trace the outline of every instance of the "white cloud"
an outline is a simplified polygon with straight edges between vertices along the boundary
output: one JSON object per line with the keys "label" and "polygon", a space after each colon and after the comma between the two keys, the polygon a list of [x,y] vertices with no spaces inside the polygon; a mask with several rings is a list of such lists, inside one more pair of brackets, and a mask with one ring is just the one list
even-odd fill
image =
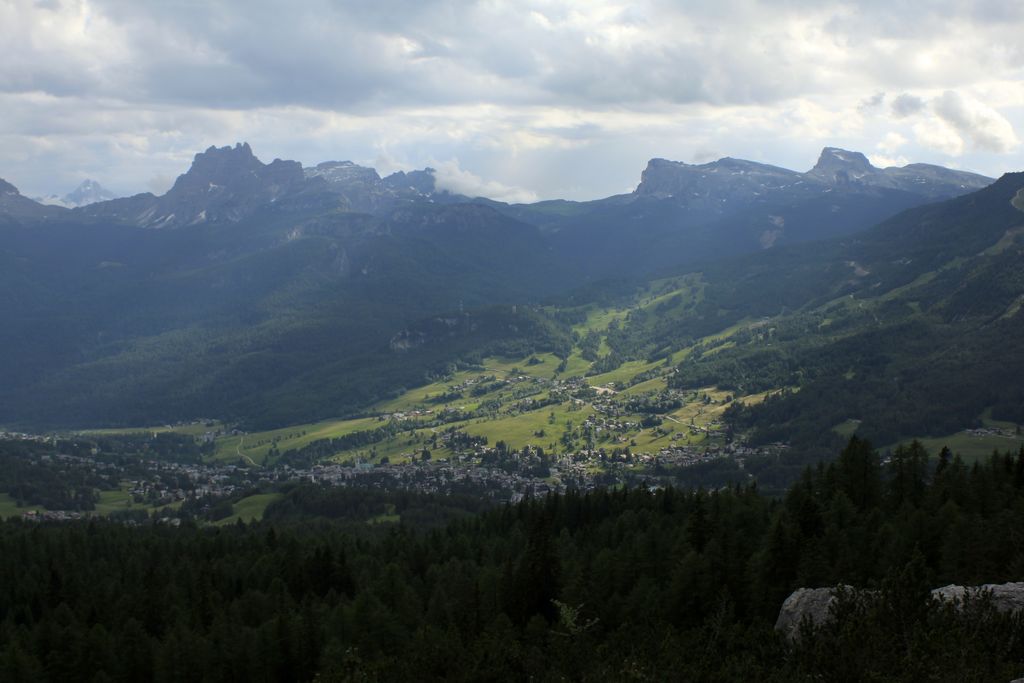
{"label": "white cloud", "polygon": [[893,156],[889,156],[882,154],[875,153],[868,155],[870,163],[878,168],[901,167],[906,165],[911,162],[905,157],[901,155]]}
{"label": "white cloud", "polygon": [[885,92],[878,92],[869,97],[862,100],[858,106],[858,110],[862,112],[868,112],[879,107],[881,107],[885,100],[886,96]]}
{"label": "white cloud", "polygon": [[155,195],[161,195],[167,192],[174,184],[177,177],[165,174],[159,174],[153,176],[146,181],[146,190]]}
{"label": "white cloud", "polygon": [[[693,159],[711,150],[796,168],[808,167],[821,146],[835,145],[877,152],[876,159],[948,162],[950,158],[993,175],[1024,164],[1014,124],[1024,113],[1024,11],[1017,4],[964,0],[895,4],[882,0],[697,0],[685,3],[669,0],[390,0],[368,4],[314,0],[286,9],[271,0],[147,3],[134,0],[0,0],[0,174],[38,194],[68,191],[82,171],[123,192],[143,191],[146,178],[175,177],[199,149],[247,139],[261,157],[297,158],[308,164],[340,157],[371,165],[379,156],[388,169],[422,167],[434,159],[461,159],[460,171],[471,169],[480,186],[547,197],[566,190],[579,199],[609,194],[636,180],[648,156]],[[897,147],[881,147],[890,132],[907,140]]]}
{"label": "white cloud", "polygon": [[890,131],[885,136],[876,146],[877,149],[886,154],[892,154],[906,145],[909,140],[899,133],[894,131]]}
{"label": "white cloud", "polygon": [[876,152],[868,154],[869,159],[874,166],[881,168],[896,166],[903,166],[911,162],[903,155],[898,153],[899,150],[907,145],[909,140],[901,134],[894,131],[889,131],[875,146]]}
{"label": "white cloud", "polygon": [[438,189],[473,197],[480,196],[511,203],[525,203],[534,202],[538,200],[537,194],[523,188],[511,187],[495,181],[487,181],[472,173],[461,168],[457,159],[433,163],[435,170],[435,182]]}
{"label": "white cloud", "polygon": [[893,115],[898,118],[904,118],[920,112],[926,107],[926,103],[922,98],[906,93],[902,93],[892,100],[891,108]]}
{"label": "white cloud", "polygon": [[918,143],[926,148],[938,151],[944,154],[955,157],[962,155],[965,149],[964,139],[950,126],[938,118],[928,118],[913,125],[913,132]]}
{"label": "white cloud", "polygon": [[1017,146],[1019,141],[1010,122],[995,110],[978,101],[964,97],[954,91],[946,91],[932,103],[936,114],[979,149],[994,152],[1006,152]]}

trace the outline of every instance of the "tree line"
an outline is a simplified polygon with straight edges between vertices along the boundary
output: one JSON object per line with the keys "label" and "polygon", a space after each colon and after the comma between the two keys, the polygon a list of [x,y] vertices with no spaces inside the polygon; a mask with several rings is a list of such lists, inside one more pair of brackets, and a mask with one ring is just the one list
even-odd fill
{"label": "tree line", "polygon": [[[153,525],[133,528],[100,521],[55,525],[10,521],[0,524],[0,679],[7,681],[334,680],[880,680],[1008,680],[1022,673],[1024,626],[1020,617],[1000,615],[983,602],[962,613],[928,602],[927,589],[951,583],[976,584],[1019,579],[1024,572],[1024,451],[969,465],[946,451],[933,460],[919,443],[901,447],[883,461],[869,443],[854,437],[833,463],[809,468],[783,498],[765,498],[754,486],[735,486],[713,491],[635,488],[566,493],[463,516],[442,527],[342,523],[349,510],[360,516],[380,509],[372,494],[296,488],[265,523],[221,528]],[[874,597],[842,602],[843,621],[794,643],[784,642],[771,628],[782,600],[796,587],[838,584],[872,588]],[[409,498],[400,507],[422,507],[424,500]]]}

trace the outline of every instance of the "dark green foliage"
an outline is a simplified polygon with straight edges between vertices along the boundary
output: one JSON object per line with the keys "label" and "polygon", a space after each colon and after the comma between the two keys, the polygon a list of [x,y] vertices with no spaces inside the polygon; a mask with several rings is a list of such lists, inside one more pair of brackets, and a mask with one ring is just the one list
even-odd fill
{"label": "dark green foliage", "polygon": [[1018,307],[1024,286],[1019,265],[1024,249],[1019,213],[1009,202],[1024,182],[1023,174],[1009,174],[987,189],[966,197],[908,211],[852,238],[817,244],[812,248],[789,247],[704,267],[704,298],[693,308],[656,317],[632,316],[621,330],[607,340],[618,359],[659,357],[693,339],[744,320],[757,321],[730,338],[731,348],[694,347],[669,383],[684,390],[711,385],[744,394],[785,388],[763,404],[747,408],[737,403],[727,415],[732,427],[759,444],[785,440],[808,452],[836,446],[832,428],[852,419],[859,420],[858,434],[882,444],[913,436],[944,436],[973,425],[987,408],[998,419],[1017,421],[1024,416],[1024,394],[1015,378],[1024,376],[1024,316]]}
{"label": "dark green foliage", "polygon": [[800,646],[794,651],[794,667],[797,680],[875,680],[1000,681],[1019,676],[1024,655],[1024,620],[1021,615],[999,614],[986,599],[969,599],[960,611],[928,598],[930,576],[921,554],[916,554],[906,565],[892,567],[877,593],[843,593],[834,608],[835,619],[818,631],[805,633]]}
{"label": "dark green foliage", "polygon": [[[16,522],[0,523],[0,680],[313,680],[315,675],[344,680],[836,680],[1008,680],[1019,672],[1024,648],[1023,618],[996,614],[983,599],[958,612],[927,600],[928,589],[949,583],[977,584],[1018,579],[1024,564],[1024,489],[1016,479],[1024,454],[1002,454],[970,470],[954,459],[934,475],[918,468],[923,452],[913,443],[882,468],[867,443],[854,438],[836,462],[807,472],[780,502],[739,487],[716,492],[628,489],[528,500],[416,534],[405,526],[353,525],[388,504],[404,512],[428,504],[429,497],[408,495],[406,502],[367,492],[298,487],[269,509],[264,524],[216,529],[153,527],[128,528],[102,522],[45,526]],[[788,646],[770,628],[782,600],[797,586],[849,584],[875,591],[845,594],[837,603],[837,621]],[[313,522],[310,515],[350,521]]]}
{"label": "dark green foliage", "polygon": [[[29,441],[6,441],[0,441],[0,492],[6,492],[13,498],[18,506],[38,506],[55,510],[92,511],[98,499],[97,489],[118,488],[117,475],[95,470],[91,467],[75,467],[65,464],[52,462],[52,451],[48,444]],[[29,453],[44,456],[45,460],[26,457]]]}
{"label": "dark green foliage", "polygon": [[[869,190],[862,192],[820,194],[811,190],[806,196],[786,195],[731,207],[723,214],[720,205],[701,208],[679,197],[657,198],[643,195],[632,202],[623,202],[617,197],[587,203],[583,211],[568,215],[551,226],[550,241],[554,250],[566,261],[581,260],[589,274],[613,274],[618,277],[650,273],[762,249],[760,240],[767,229],[775,227],[765,219],[771,214],[786,215],[786,228],[778,235],[780,245],[834,237],[854,232],[922,202],[921,198],[906,192],[885,190],[879,192]],[[526,208],[512,214],[529,222],[537,220]]]}
{"label": "dark green foliage", "polygon": [[264,427],[351,414],[468,356],[553,351],[568,355],[568,328],[529,306],[501,306],[538,300],[572,280],[572,268],[554,262],[536,229],[502,216],[483,206],[468,205],[410,208],[383,220],[355,214],[278,214],[271,211],[240,224],[215,224],[172,230],[147,230],[106,225],[55,224],[0,228],[0,309],[3,313],[0,406],[5,422],[42,426],[145,425],[207,416]]}
{"label": "dark green foliage", "polygon": [[881,473],[878,458],[869,442],[854,436],[835,462],[835,481],[838,488],[854,505],[861,513],[877,506],[881,499]]}

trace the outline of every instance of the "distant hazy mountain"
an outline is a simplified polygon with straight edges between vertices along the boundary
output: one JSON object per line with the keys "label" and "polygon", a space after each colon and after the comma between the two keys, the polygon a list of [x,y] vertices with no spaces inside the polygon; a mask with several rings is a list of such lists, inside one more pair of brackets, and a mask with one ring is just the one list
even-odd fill
{"label": "distant hazy mountain", "polygon": [[693,165],[661,159],[652,159],[643,173],[641,182],[635,191],[635,195],[662,198],[671,197],[684,204],[723,212],[739,202],[764,201],[777,193],[787,193],[794,196],[833,189],[856,190],[879,188],[898,190],[933,199],[948,198],[988,186],[994,179],[975,174],[927,164],[919,164],[881,169],[874,167],[863,154],[826,146],[815,165],[809,172],[801,173],[774,166],[727,157],[707,164]]}
{"label": "distant hazy mountain", "polygon": [[329,161],[305,170],[299,162],[276,160],[266,165],[256,157],[247,143],[239,143],[232,147],[212,147],[196,155],[189,170],[180,176],[168,193],[158,197],[148,193],[108,202],[93,204],[83,210],[82,215],[90,219],[112,220],[148,228],[171,228],[210,223],[238,223],[258,213],[291,213],[317,210],[325,213],[348,212],[382,215],[402,204],[410,202],[432,202],[443,195],[446,203],[469,200],[446,193],[435,193],[432,169],[407,173],[400,172],[382,179],[374,169],[359,166],[349,161]]}
{"label": "distant hazy mountain", "polygon": [[167,193],[159,197],[147,193],[123,199],[91,205],[83,210],[90,218],[110,218],[149,228],[166,228],[214,222],[236,222],[285,197],[292,197],[303,189],[305,181],[299,162],[277,160],[265,165],[254,156],[248,144],[240,143],[233,147],[211,148],[196,155],[190,169],[179,177]]}
{"label": "distant hazy mountain", "polygon": [[67,212],[62,208],[47,206],[23,196],[14,185],[0,179],[0,224],[14,222],[44,220],[50,220]]}
{"label": "distant hazy mountain", "polygon": [[387,211],[405,203],[420,201],[465,201],[469,198],[457,197],[446,192],[438,192],[435,185],[434,169],[405,172],[399,171],[382,179],[374,169],[357,165],[350,161],[328,161],[304,170],[305,177],[310,180],[322,180],[329,191],[338,195],[348,210],[375,214]]}
{"label": "distant hazy mountain", "polygon": [[[327,161],[309,169],[294,161],[275,160],[265,165],[246,143],[228,147],[212,147],[196,155],[191,166],[165,195],[143,194],[116,200],[94,201],[105,195],[97,183],[87,181],[75,192],[59,200],[62,205],[77,206],[72,220],[114,222],[148,228],[178,228],[190,225],[242,222],[256,215],[318,212],[324,215],[347,212],[384,216],[401,207],[471,202],[484,203],[553,235],[552,247],[566,258],[583,258],[598,276],[628,259],[644,273],[683,262],[839,235],[871,225],[904,209],[930,201],[957,196],[990,184],[990,178],[925,164],[913,164],[900,168],[877,169],[860,153],[825,147],[815,167],[806,173],[729,157],[699,166],[656,158],[649,162],[634,193],[587,202],[542,202],[531,205],[509,205],[480,198],[474,199],[437,190],[433,169],[395,173],[382,179],[376,170],[347,161]],[[10,220],[30,220],[36,215],[50,215],[20,201],[18,207],[0,210]]]}
{"label": "distant hazy mountain", "polygon": [[950,198],[982,188],[992,183],[994,179],[972,173],[948,169],[940,166],[920,163],[911,164],[901,167],[875,168],[862,153],[828,147],[823,150],[815,167],[805,174],[806,178],[819,179],[829,185],[845,187],[854,186],[891,188],[922,195],[934,199]]}
{"label": "distant hazy mountain", "polygon": [[34,199],[38,202],[47,205],[60,206],[66,208],[77,208],[104,201],[115,199],[115,195],[103,187],[96,181],[87,178],[73,191],[63,196],[51,195]]}
{"label": "distant hazy mountain", "polygon": [[595,273],[621,272],[622,264],[629,264],[630,272],[650,272],[684,263],[847,234],[874,224],[910,207],[975,191],[993,182],[991,178],[924,164],[914,164],[901,168],[877,169],[860,153],[825,147],[815,167],[805,173],[741,159],[725,158],[711,163],[695,165],[652,158],[634,192],[593,202],[527,205],[509,208],[519,219],[534,222],[553,234],[553,246],[564,256],[583,250]]}

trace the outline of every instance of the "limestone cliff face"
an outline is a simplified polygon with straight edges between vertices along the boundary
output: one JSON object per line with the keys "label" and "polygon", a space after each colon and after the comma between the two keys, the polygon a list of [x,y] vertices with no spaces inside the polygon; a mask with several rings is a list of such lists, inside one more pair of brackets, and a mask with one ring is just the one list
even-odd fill
{"label": "limestone cliff face", "polygon": [[399,171],[382,179],[375,169],[357,165],[350,161],[328,161],[311,168],[303,169],[306,179],[312,181],[322,181],[325,190],[337,196],[346,210],[371,214],[385,214],[397,207],[413,202],[432,199],[436,193],[434,169],[405,172]]}
{"label": "limestone cliff face", "polygon": [[874,187],[898,190],[936,199],[951,197],[979,189],[992,183],[992,179],[977,174],[949,169],[939,166],[919,163],[881,169],[873,166],[863,154],[827,146],[822,152],[816,165],[804,175],[809,180],[817,180],[835,188],[862,187]]}
{"label": "limestone cliff face", "polygon": [[234,223],[286,197],[290,198],[303,189],[306,182],[299,162],[278,160],[265,164],[255,157],[248,143],[240,143],[232,147],[212,147],[196,155],[189,170],[178,177],[172,188],[164,195],[157,197],[147,193],[126,198],[92,204],[77,210],[83,217],[113,219],[148,228],[174,228],[192,225],[221,222]]}
{"label": "limestone cliff face", "polygon": [[822,151],[816,164],[809,172],[803,173],[765,164],[727,157],[713,162],[696,165],[662,159],[649,160],[634,195],[661,198],[672,197],[683,204],[724,211],[738,204],[763,201],[774,195],[791,195],[795,199],[810,194],[874,189],[897,190],[933,199],[949,198],[982,188],[992,183],[993,179],[976,174],[925,164],[910,164],[904,167],[876,168],[862,153],[828,146]]}
{"label": "limestone cliff face", "polygon": [[730,158],[726,158],[706,164],[694,165],[662,159],[651,159],[641,177],[641,182],[635,191],[635,195],[659,198],[674,197],[678,202],[694,207],[702,207],[717,211],[724,210],[739,202],[749,202],[769,192],[784,190],[800,180],[801,174],[785,169],[765,164]]}
{"label": "limestone cliff face", "polygon": [[147,228],[174,228],[211,223],[237,223],[254,214],[270,210],[297,213],[319,212],[329,214],[341,211],[383,216],[400,207],[415,203],[430,203],[441,197],[446,203],[459,202],[464,198],[436,191],[433,169],[397,173],[382,179],[374,169],[357,165],[350,161],[327,161],[305,170],[299,162],[276,159],[267,165],[257,158],[247,143],[238,143],[232,147],[212,147],[196,155],[189,170],[178,177],[172,188],[161,197],[147,193],[125,198],[92,203],[79,209],[76,214],[85,218],[114,220]]}
{"label": "limestone cliff face", "polygon": [[148,227],[166,227],[172,225],[186,225],[220,220],[235,222],[241,219],[255,206],[271,203],[304,184],[302,168],[298,162],[277,160],[265,165],[255,157],[247,142],[232,147],[212,148],[196,155],[189,171],[179,177],[170,191],[159,199],[140,221]]}

